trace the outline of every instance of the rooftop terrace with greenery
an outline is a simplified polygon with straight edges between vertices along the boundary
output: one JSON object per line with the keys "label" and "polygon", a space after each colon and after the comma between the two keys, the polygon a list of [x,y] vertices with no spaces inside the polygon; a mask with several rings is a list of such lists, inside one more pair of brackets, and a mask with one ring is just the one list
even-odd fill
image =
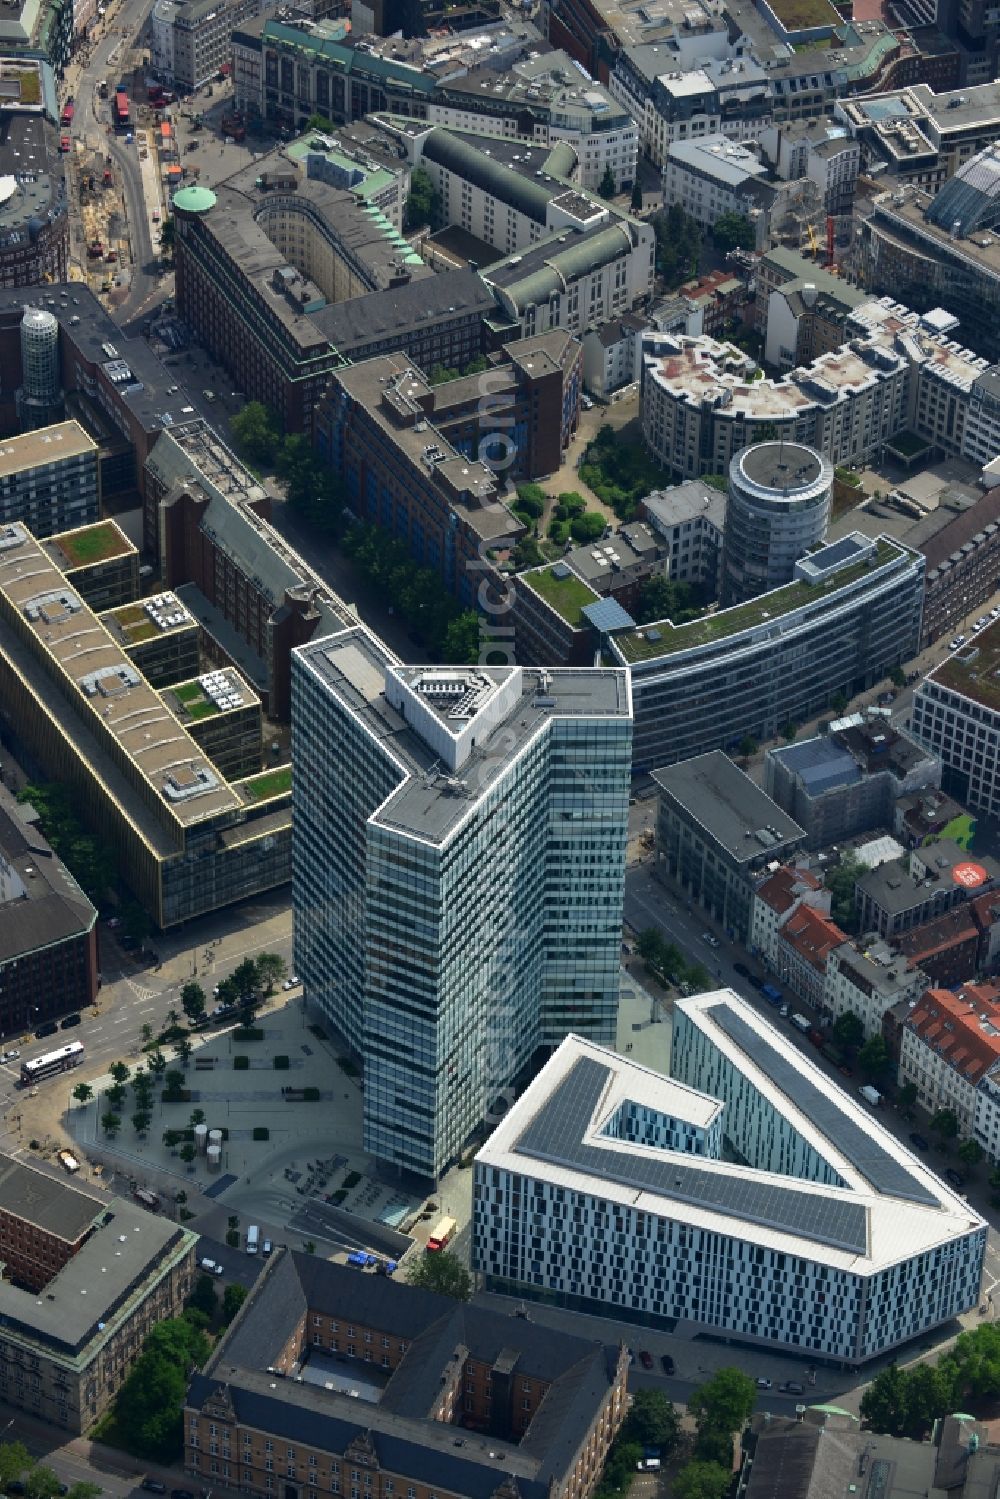
{"label": "rooftop terrace with greenery", "polygon": [[103,521],[70,532],[62,533],[52,538],[53,545],[65,556],[68,569],[90,565],[124,555],[136,550],[128,539],[113,522]]}
{"label": "rooftop terrace with greenery", "polygon": [[517,580],[518,585],[524,584],[530,587],[555,609],[568,624],[575,628],[579,627],[583,621],[582,611],[585,606],[597,602],[599,595],[587,584],[572,572],[563,577],[557,576],[553,568],[549,567],[521,575]]}
{"label": "rooftop terrace with greenery", "polygon": [[217,703],[207,696],[199,680],[195,679],[188,682],[177,684],[166,690],[166,695],[174,697],[178,714],[182,721],[195,721],[216,715],[221,711]]}
{"label": "rooftop terrace with greenery", "polygon": [[993,711],[1000,712],[1000,620],[973,637],[962,649],[950,655],[938,667],[931,677],[939,685],[961,694]]}
{"label": "rooftop terrace with greenery", "polygon": [[746,602],[676,627],[670,620],[655,621],[636,631],[616,635],[615,639],[627,664],[653,659],[716,642],[781,618],[797,610],[830,597],[876,568],[904,555],[903,549],[884,540],[878,540],[874,560],[863,560],[846,565],[823,582],[813,583],[798,580]]}
{"label": "rooftop terrace with greenery", "polygon": [[237,783],[236,788],[248,802],[256,803],[287,794],[291,791],[292,777],[292,768],[290,764],[275,767]]}

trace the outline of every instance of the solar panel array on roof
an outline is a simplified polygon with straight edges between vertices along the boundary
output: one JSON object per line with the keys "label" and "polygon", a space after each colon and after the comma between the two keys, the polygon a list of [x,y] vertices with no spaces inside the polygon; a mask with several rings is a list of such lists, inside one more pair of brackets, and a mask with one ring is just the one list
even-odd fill
{"label": "solar panel array on roof", "polygon": [[810,554],[808,560],[823,569],[840,566],[852,560],[863,548],[852,537],[844,537],[827,545]]}
{"label": "solar panel array on roof", "polygon": [[616,630],[635,628],[636,622],[618,601],[612,598],[604,598],[597,602],[583,606],[582,612],[592,626],[601,633],[610,633]]}
{"label": "solar panel array on roof", "polygon": [[875,1139],[846,1113],[806,1075],[777,1051],[772,1044],[725,1004],[712,1006],[710,1013],[713,1020],[794,1104],[842,1153],[878,1192],[929,1206],[937,1205],[938,1199],[903,1163],[898,1161]]}
{"label": "solar panel array on roof", "polygon": [[610,1069],[591,1058],[579,1058],[561,1083],[520,1135],[516,1148],[520,1154],[579,1170],[600,1178],[746,1220],[798,1237],[861,1254],[867,1251],[867,1214],[864,1205],[801,1190],[764,1174],[750,1177],[692,1164],[691,1157],[664,1150],[661,1159],[650,1158],[629,1147],[606,1149],[585,1143],[584,1138],[612,1075]]}

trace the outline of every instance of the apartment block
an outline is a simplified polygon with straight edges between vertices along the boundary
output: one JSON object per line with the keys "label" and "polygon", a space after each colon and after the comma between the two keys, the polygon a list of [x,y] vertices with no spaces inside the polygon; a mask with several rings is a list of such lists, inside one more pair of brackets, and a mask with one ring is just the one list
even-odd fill
{"label": "apartment block", "polygon": [[884,537],[877,542],[853,532],[796,563],[796,581],[746,603],[676,626],[669,619],[615,629],[606,642],[610,658],[630,668],[635,702],[635,770],[649,770],[718,748],[736,750],[745,734],[760,741],[775,737],[789,721],[800,723],[825,712],[838,691],[850,697],[880,681],[896,665],[912,659],[918,648],[923,592],[923,557]]}
{"label": "apartment block", "polygon": [[944,767],[942,786],[967,808],[994,816],[1000,807],[1000,773],[997,766],[1000,749],[1000,700],[995,673],[1000,662],[1000,621],[979,632],[959,651],[954,652],[921,682],[914,693],[912,720],[913,734],[940,758]]}
{"label": "apartment block", "polygon": [[97,612],[123,606],[140,596],[139,552],[115,520],[109,519],[50,536],[44,548],[85,602]]}
{"label": "apartment block", "polygon": [[0,1285],[0,1399],[46,1425],[71,1436],[84,1434],[108,1409],[140,1353],[146,1336],[159,1321],[180,1315],[193,1285],[196,1234],[118,1197],[92,1195],[6,1156],[0,1158],[0,1233],[7,1273]]}
{"label": "apartment block", "polygon": [[835,1021],[848,1012],[853,1012],[861,1022],[866,1039],[882,1034],[887,1013],[897,1005],[915,1000],[928,985],[928,976],[895,947],[883,942],[869,942],[862,947],[848,941],[828,954],[821,1009]]}
{"label": "apartment block", "polygon": [[100,983],[97,911],[43,837],[30,804],[18,803],[5,787],[0,787],[0,1000],[0,1034],[12,1037],[95,1003]]}
{"label": "apartment block", "polygon": [[832,898],[820,879],[807,868],[789,864],[782,864],[754,883],[750,906],[749,934],[746,945],[750,952],[760,956],[773,969],[777,968],[775,947],[779,933],[787,922],[804,908],[810,907],[825,915],[829,914]]}
{"label": "apartment block", "polygon": [[896,729],[883,716],[858,713],[831,722],[826,734],[765,752],[763,789],[806,830],[809,849],[822,849],[862,833],[893,826],[897,801],[909,793],[937,790],[941,779],[941,760],[905,730]]}
{"label": "apartment block", "polygon": [[[920,550],[926,558],[925,600],[921,644],[925,647],[958,628],[962,620],[992,597],[1000,579],[1000,485],[995,485],[984,494],[978,488],[971,497],[951,489],[941,496],[935,517],[928,516],[907,533],[908,543]],[[977,400],[993,383],[993,375],[986,371],[973,386],[967,426],[972,422]]]}
{"label": "apartment block", "polygon": [[883,1127],[855,1093],[844,1093],[786,1036],[734,994],[725,990],[675,1002],[670,1079],[578,1037],[569,1036],[479,1151],[474,1166],[473,1264],[491,1290],[644,1325],[671,1328],[682,1319],[711,1334],[790,1354],[864,1364],[976,1305],[982,1276],[986,1226],[974,1209]]}
{"label": "apartment block", "polygon": [[955,992],[942,988],[928,988],[902,1023],[899,1080],[915,1084],[919,1104],[932,1115],[941,1110],[951,1110],[957,1116],[962,1137],[972,1137],[977,1113],[977,1088],[984,1075],[997,1067],[1000,1055],[1000,991],[994,985],[965,983]]}
{"label": "apartment block", "polygon": [[827,977],[827,968],[830,955],[847,941],[847,936],[828,915],[804,903],[778,928],[773,945],[773,966],[780,981],[790,987],[796,995],[815,1008],[823,1009]]}
{"label": "apartment block", "polygon": [[175,593],[170,590],[103,612],[100,622],[126,657],[155,689],[194,677],[199,667],[200,627],[195,616]]}
{"label": "apartment block", "polygon": [[952,907],[940,915],[929,917],[907,930],[900,931],[893,940],[893,946],[912,966],[920,968],[936,986],[954,986],[974,978],[979,971],[983,932],[970,903]]}
{"label": "apartment block", "polygon": [[362,627],[298,649],[293,660],[295,966],[326,1026],[338,1032],[364,1066],[364,1148],[385,1163],[435,1179],[458,1153],[502,1089],[511,1084],[541,1046],[553,1046],[574,1026],[604,1041],[613,1035],[617,1008],[631,738],[631,705],[627,673],[614,669],[405,667]]}
{"label": "apartment block", "polygon": [[[17,725],[19,739],[47,776],[70,788],[81,817],[115,843],[124,880],[158,926],[168,927],[286,882],[290,876],[291,838],[289,806],[258,802],[237,783],[228,783],[137,668],[118,639],[84,603],[27,530],[16,523],[0,532],[0,658],[3,664],[2,705]],[[155,637],[161,622],[169,629],[178,610],[171,595],[156,595],[139,607]]]}
{"label": "apartment block", "polygon": [[96,522],[99,513],[100,495],[96,445],[79,424],[74,420],[7,438],[0,449],[0,525],[22,520],[38,537]]}
{"label": "apartment block", "polygon": [[745,943],[750,936],[754,881],[771,865],[789,859],[805,842],[803,830],[789,817],[723,753],[717,750],[651,772],[658,789],[655,866],[658,876],[708,912],[735,940]]}
{"label": "apartment block", "polygon": [[272,1256],[205,1368],[191,1379],[184,1414],[184,1470],[200,1486],[224,1485],[266,1499],[275,1492],[275,1453],[280,1453],[280,1483],[287,1499],[362,1489],[374,1499],[422,1499],[519,1494],[520,1499],[587,1499],[596,1487],[607,1452],[627,1412],[628,1351],[470,1305],[281,1247]]}

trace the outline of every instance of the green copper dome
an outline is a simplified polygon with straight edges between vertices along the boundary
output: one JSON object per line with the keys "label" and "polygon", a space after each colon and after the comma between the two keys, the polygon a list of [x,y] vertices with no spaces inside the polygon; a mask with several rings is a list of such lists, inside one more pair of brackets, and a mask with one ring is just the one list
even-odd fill
{"label": "green copper dome", "polygon": [[172,200],[173,205],[178,211],[199,214],[205,213],[213,207],[217,200],[216,195],[210,189],[200,186],[190,186],[177,191]]}

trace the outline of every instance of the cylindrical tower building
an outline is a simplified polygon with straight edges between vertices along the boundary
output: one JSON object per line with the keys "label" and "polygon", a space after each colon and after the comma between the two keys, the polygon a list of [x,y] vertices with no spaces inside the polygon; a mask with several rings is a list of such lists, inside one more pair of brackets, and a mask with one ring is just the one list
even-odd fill
{"label": "cylindrical tower building", "polygon": [[22,366],[22,386],[25,400],[47,406],[57,406],[61,397],[59,349],[59,326],[57,318],[49,311],[30,307],[25,310],[20,327]]}
{"label": "cylindrical tower building", "polygon": [[791,581],[794,565],[810,547],[824,540],[829,522],[834,471],[829,461],[815,450],[798,443],[767,441],[744,448],[731,460],[722,565],[721,593],[723,606],[733,605]]}

